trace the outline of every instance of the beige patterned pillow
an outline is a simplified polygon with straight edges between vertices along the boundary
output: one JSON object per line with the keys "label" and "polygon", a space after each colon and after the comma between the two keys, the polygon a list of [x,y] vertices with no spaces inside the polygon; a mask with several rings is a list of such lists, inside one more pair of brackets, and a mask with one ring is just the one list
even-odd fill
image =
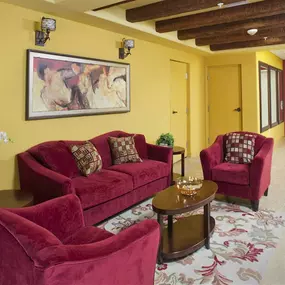
{"label": "beige patterned pillow", "polygon": [[140,158],[135,146],[134,137],[135,136],[130,136],[128,137],[123,137],[117,138],[113,137],[109,137],[109,144],[111,149],[113,162],[114,165],[120,165],[118,164],[128,163],[133,162],[131,163],[138,162],[142,162],[141,158]]}
{"label": "beige patterned pillow", "polygon": [[102,169],[102,160],[100,155],[95,147],[91,142],[87,141],[86,142],[86,143],[82,145],[71,145],[70,148],[73,155],[76,161],[77,166],[78,168],[84,176],[87,176]]}

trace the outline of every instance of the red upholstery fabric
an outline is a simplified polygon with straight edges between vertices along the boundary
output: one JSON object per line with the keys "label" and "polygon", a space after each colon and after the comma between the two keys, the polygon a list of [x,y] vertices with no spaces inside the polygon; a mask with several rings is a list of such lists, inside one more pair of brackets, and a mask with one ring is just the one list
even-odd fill
{"label": "red upholstery fabric", "polygon": [[65,143],[60,141],[53,144],[44,144],[39,146],[37,150],[38,151],[34,153],[34,157],[39,161],[45,166],[50,169],[67,177],[72,178],[78,176],[79,172],[75,161],[73,157],[71,152],[65,144]]}
{"label": "red upholstery fabric", "polygon": [[107,169],[119,172],[121,172],[129,175],[132,177],[133,181],[134,188],[137,188],[144,185],[161,178],[163,177],[167,177],[169,175],[169,171],[168,166],[166,163],[158,161],[150,160],[144,160],[143,162],[139,163],[133,163],[117,165],[114,165]]}
{"label": "red upholstery fabric", "polygon": [[[225,171],[223,176],[220,172],[219,177],[220,181],[215,180],[213,176],[214,170],[219,165],[223,163],[224,152],[225,148],[225,136],[218,136],[214,144],[200,153],[200,157],[204,175],[204,179],[213,180],[219,185],[218,192],[230,196],[234,196],[242,198],[245,198],[256,201],[260,199],[268,188],[270,184],[272,158],[274,142],[272,138],[267,138],[261,135],[253,133],[248,133],[256,136],[255,145],[255,156],[253,162],[249,166],[249,183],[245,186],[245,176],[239,174],[239,178],[231,179],[231,182],[220,182],[223,181],[228,181],[227,176],[229,172]],[[244,134],[248,132],[236,132]]]}
{"label": "red upholstery fabric", "polygon": [[105,202],[127,193],[133,190],[133,186],[132,177],[126,174],[118,172],[103,169],[102,171],[94,173],[87,177],[83,177],[81,176],[73,179],[72,182],[74,186],[76,193],[80,199],[83,209],[85,209]]}
{"label": "red upholstery fabric", "polygon": [[98,223],[104,220],[110,216],[114,215],[141,201],[142,201],[160,191],[168,187],[169,186],[167,177],[164,177],[148,184],[140,187],[130,192],[115,199],[107,201],[94,207],[84,210],[84,217],[86,225],[93,225]]}
{"label": "red upholstery fabric", "polygon": [[[121,171],[117,171],[116,175],[110,172],[110,177],[104,171],[112,166],[111,154],[108,139],[110,136],[115,137],[121,137],[133,135],[120,131],[114,131],[96,137],[90,140],[95,146],[102,158],[103,166],[102,173],[98,176],[85,178],[79,174],[75,177],[71,178],[56,172],[46,167],[35,158],[39,156],[39,150],[41,146],[56,147],[59,142],[47,142],[37,145],[18,155],[18,162],[21,190],[32,192],[36,204],[54,198],[69,194],[77,194],[80,198],[84,212],[84,217],[88,222],[89,225],[99,222],[98,217],[105,219],[131,206],[130,202],[135,203],[141,201],[133,199],[136,197],[144,197],[144,199],[169,186],[171,181],[172,157],[172,149],[153,145],[147,144],[143,135],[136,134],[134,138],[137,151],[142,159],[148,161],[158,162],[155,167],[148,162],[152,170],[139,169],[140,175],[131,175],[127,174],[127,170]],[[141,185],[147,185],[147,195],[133,195],[132,192],[139,189]],[[84,144],[84,141],[64,141],[64,144],[68,147],[73,144]],[[126,198],[126,203],[117,202],[120,196],[130,194],[130,199]],[[108,205],[103,212],[97,214],[98,208],[102,203]],[[166,183],[156,183],[161,177],[167,177]],[[133,173],[132,169],[133,165],[128,163],[129,172]],[[138,186],[133,186],[133,176],[135,183]],[[93,223],[90,219],[94,217]],[[158,184],[160,189],[156,188]],[[112,205],[109,205],[110,200]]]}
{"label": "red upholstery fabric", "polygon": [[212,179],[215,181],[226,182],[234,184],[245,185],[249,185],[249,166],[246,164],[223,163],[216,166],[212,169]]}
{"label": "red upholstery fabric", "polygon": [[62,241],[64,243],[62,244],[73,245],[77,245],[88,244],[101,241],[112,236],[113,236],[113,234],[102,229],[94,227],[95,226],[88,226],[86,227],[80,228],[80,229],[72,234]]}
{"label": "red upholstery fabric", "polygon": [[[158,222],[151,220],[146,220],[129,228],[117,235],[112,235],[105,239],[95,242],[76,245],[64,245],[50,232],[38,225],[12,212],[8,209],[0,209],[0,235],[1,239],[0,246],[1,257],[0,262],[0,284],[11,285],[60,285],[65,284],[88,285],[92,284],[103,285],[115,284],[120,285],[153,285],[156,260],[160,234]],[[81,211],[80,203],[75,195],[70,195],[49,201],[53,203],[52,208],[56,209],[58,200],[61,208],[66,197],[74,201],[73,205],[77,205],[79,209],[70,208],[70,211]],[[35,212],[35,207],[23,209],[25,216],[33,216]],[[84,229],[83,225],[79,231],[87,233],[92,234],[90,228]],[[43,203],[36,208],[42,212],[41,206],[46,207],[51,204]],[[56,216],[52,220],[57,221]],[[59,223],[56,227],[60,227]]]}
{"label": "red upholstery fabric", "polygon": [[50,200],[41,204],[30,207],[28,212],[26,208],[13,209],[9,209],[9,211],[30,221],[46,229],[54,234],[59,240],[63,240],[79,230],[85,225],[84,220],[83,213],[81,208],[81,204],[78,198],[76,199],[71,195],[66,195],[65,198],[57,199],[56,203],[52,200]]}

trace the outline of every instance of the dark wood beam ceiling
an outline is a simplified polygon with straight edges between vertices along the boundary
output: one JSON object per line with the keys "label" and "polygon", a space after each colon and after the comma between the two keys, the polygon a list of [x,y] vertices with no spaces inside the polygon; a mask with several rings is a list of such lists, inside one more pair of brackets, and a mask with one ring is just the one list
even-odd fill
{"label": "dark wood beam ceiling", "polygon": [[178,31],[178,38],[181,40],[185,40],[197,38],[207,37],[222,36],[222,35],[229,34],[243,30],[247,30],[252,28],[277,27],[281,27],[285,26],[285,13],[280,15],[273,16],[257,19],[253,19],[249,20],[230,23],[211,26],[207,26],[199,28],[194,29],[184,30]]}
{"label": "dark wood beam ceiling", "polygon": [[200,38],[196,39],[196,45],[198,46],[202,46],[218,44],[227,43],[239,42],[250,41],[261,40],[265,38],[266,37],[285,37],[285,27],[281,27],[283,28],[267,28],[260,30],[259,30],[257,34],[253,36],[248,35],[246,31],[242,31],[238,33],[230,35],[227,35],[216,37]]}
{"label": "dark wood beam ceiling", "polygon": [[228,8],[221,9],[203,13],[160,21],[156,22],[156,31],[161,33],[196,28],[221,24],[239,21],[259,18],[282,14],[285,13],[285,0],[265,0],[265,1],[239,6]]}
{"label": "dark wood beam ceiling", "polygon": [[210,48],[213,51],[218,51],[236,49],[240,49],[244,48],[257,47],[274,45],[285,44],[285,37],[281,37],[277,38],[269,38],[266,40],[264,39],[255,41],[243,42],[229,43],[225,44],[221,44],[211,45]]}
{"label": "dark wood beam ceiling", "polygon": [[[137,22],[155,19],[176,15],[184,13],[191,12],[204,9],[216,7],[219,1],[215,0],[166,0],[135,8],[127,10],[126,13],[126,17],[127,21],[132,22],[132,23]],[[224,0],[223,3],[228,4],[240,2],[242,0]]]}

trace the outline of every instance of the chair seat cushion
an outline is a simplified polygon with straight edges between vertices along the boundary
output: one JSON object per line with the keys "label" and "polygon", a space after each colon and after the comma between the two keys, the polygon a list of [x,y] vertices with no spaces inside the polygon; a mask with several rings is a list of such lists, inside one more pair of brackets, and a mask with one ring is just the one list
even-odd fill
{"label": "chair seat cushion", "polygon": [[108,168],[110,170],[114,170],[120,172],[125,173],[132,176],[134,188],[138,188],[139,187],[147,184],[158,179],[165,177],[169,175],[169,168],[168,164],[163,162],[152,160],[146,160],[148,159],[144,160],[140,163],[131,163],[118,165],[114,165]]}
{"label": "chair seat cushion", "polygon": [[85,209],[105,202],[118,197],[129,192],[133,190],[132,176],[122,173],[103,169],[99,172],[94,173],[86,177],[80,176],[72,179],[72,183],[75,189],[76,195],[80,198],[82,205],[83,209]]}
{"label": "chair seat cushion", "polygon": [[70,245],[79,245],[88,244],[101,241],[110,237],[114,235],[113,234],[109,232],[99,228],[92,226],[87,226],[89,227],[84,227],[75,232],[70,236],[63,240],[63,244]]}
{"label": "chair seat cushion", "polygon": [[221,182],[225,182],[240,185],[249,185],[249,165],[247,164],[239,164],[227,163],[223,163],[218,165],[212,169],[212,179],[215,181]]}

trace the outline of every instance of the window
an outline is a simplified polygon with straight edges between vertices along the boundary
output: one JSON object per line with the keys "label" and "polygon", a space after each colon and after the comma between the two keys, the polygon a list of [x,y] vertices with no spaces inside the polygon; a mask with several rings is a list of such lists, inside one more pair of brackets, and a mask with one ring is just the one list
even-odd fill
{"label": "window", "polygon": [[284,121],[284,105],[282,93],[283,72],[275,68],[261,62],[259,64],[260,95],[260,125],[261,133],[275,126]]}

